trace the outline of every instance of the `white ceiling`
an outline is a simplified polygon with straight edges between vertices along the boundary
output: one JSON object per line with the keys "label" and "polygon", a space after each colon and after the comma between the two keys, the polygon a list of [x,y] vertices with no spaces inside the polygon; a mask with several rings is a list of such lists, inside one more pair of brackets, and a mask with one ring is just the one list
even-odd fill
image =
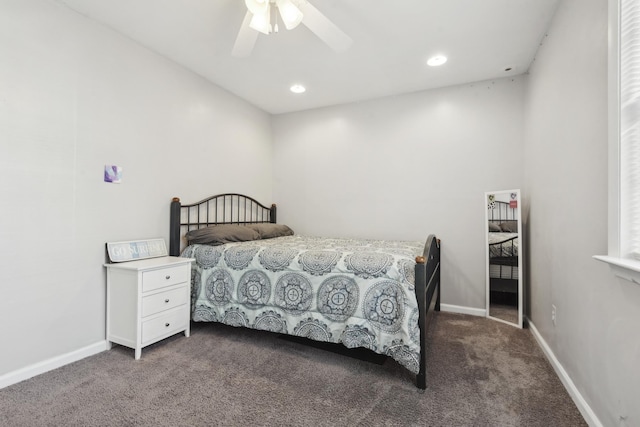
{"label": "white ceiling", "polygon": [[[559,0],[308,0],[354,40],[353,45],[344,53],[334,52],[302,24],[289,32],[282,27],[279,33],[259,36],[252,54],[247,58],[234,58],[230,54],[246,11],[245,0],[56,0],[191,70],[269,113],[276,114],[346,103],[452,85],[516,75],[527,71],[550,23]],[[428,67],[425,62],[433,54],[445,54],[449,61],[441,67]],[[307,86],[307,93],[297,95],[288,91],[293,82]]]}

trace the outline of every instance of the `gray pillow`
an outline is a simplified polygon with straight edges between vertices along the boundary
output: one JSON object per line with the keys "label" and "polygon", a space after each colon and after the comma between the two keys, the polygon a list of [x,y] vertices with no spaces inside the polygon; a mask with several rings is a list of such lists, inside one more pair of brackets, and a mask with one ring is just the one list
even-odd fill
{"label": "gray pillow", "polygon": [[501,232],[502,230],[498,224],[493,222],[489,221],[488,226],[488,231],[491,232]]}
{"label": "gray pillow", "polygon": [[514,220],[510,221],[501,222],[500,227],[502,231],[502,232],[517,233],[518,231],[518,222]]}
{"label": "gray pillow", "polygon": [[253,229],[242,225],[228,224],[221,224],[195,230],[188,231],[185,236],[189,244],[203,244],[218,245],[226,243],[258,240],[261,238],[259,233]]}
{"label": "gray pillow", "polygon": [[293,235],[294,233],[292,229],[287,226],[282,224],[264,223],[258,224],[249,224],[246,226],[258,232],[261,238],[264,239]]}

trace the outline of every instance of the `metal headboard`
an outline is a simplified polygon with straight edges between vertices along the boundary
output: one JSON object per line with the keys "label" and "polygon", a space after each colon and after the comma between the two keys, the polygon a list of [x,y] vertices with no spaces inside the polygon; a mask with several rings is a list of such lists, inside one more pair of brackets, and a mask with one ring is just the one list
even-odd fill
{"label": "metal headboard", "polygon": [[189,230],[197,229],[220,224],[244,224],[267,223],[276,223],[276,205],[272,203],[271,207],[267,207],[251,197],[235,193],[225,193],[209,197],[196,203],[185,205],[181,204],[180,199],[176,197],[171,201],[170,226],[170,242],[169,255],[178,256],[181,248],[182,238]]}
{"label": "metal headboard", "polygon": [[495,201],[494,209],[488,209],[488,218],[489,222],[495,222],[512,221],[517,220],[517,208],[511,207],[509,202]]}

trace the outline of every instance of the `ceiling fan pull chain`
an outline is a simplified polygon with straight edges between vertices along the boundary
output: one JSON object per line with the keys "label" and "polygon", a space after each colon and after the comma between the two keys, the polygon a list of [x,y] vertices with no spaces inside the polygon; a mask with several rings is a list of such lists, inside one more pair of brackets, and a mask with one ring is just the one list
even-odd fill
{"label": "ceiling fan pull chain", "polygon": [[[279,9],[277,12],[272,14],[274,23],[273,26],[273,33],[277,33],[279,32],[278,23],[278,17]],[[277,4],[273,3],[273,7],[277,9],[278,8]]]}

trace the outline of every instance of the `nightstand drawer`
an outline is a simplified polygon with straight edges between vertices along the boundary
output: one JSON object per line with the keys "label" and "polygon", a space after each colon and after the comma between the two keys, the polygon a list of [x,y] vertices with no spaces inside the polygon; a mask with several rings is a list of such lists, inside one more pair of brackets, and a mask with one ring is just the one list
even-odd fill
{"label": "nightstand drawer", "polygon": [[143,297],[142,302],[142,317],[144,317],[161,312],[162,311],[177,307],[187,303],[189,299],[189,295],[187,291],[187,284],[183,285],[183,286],[155,294]]}
{"label": "nightstand drawer", "polygon": [[189,316],[189,305],[184,305],[158,317],[142,322],[142,335],[141,337],[143,345],[153,342],[164,336],[170,336],[177,332],[186,328],[190,319]]}
{"label": "nightstand drawer", "polygon": [[181,266],[176,266],[168,268],[164,268],[150,271],[146,271],[142,273],[142,291],[145,292],[163,287],[190,281],[190,265],[183,265]]}

